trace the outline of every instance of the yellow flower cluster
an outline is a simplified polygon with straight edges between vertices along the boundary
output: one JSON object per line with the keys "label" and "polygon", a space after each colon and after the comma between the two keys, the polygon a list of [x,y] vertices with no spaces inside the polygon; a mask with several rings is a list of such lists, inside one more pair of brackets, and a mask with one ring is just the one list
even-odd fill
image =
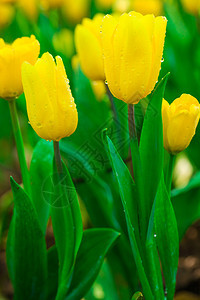
{"label": "yellow flower cluster", "polygon": [[[80,62],[83,71],[92,81],[92,88],[98,100],[102,99],[106,91],[103,81],[106,81],[111,92],[115,97],[129,104],[135,104],[152,92],[158,79],[161,66],[167,21],[165,17],[156,17],[152,15],[143,15],[134,11],[117,16],[97,14],[93,20],[85,18],[82,23],[75,28],[75,42],[78,55],[73,60],[74,70]],[[33,128],[39,136],[47,140],[58,141],[62,138],[70,135],[77,129],[78,117],[76,106],[72,96],[64,66],[61,58],[56,56],[56,63],[49,53],[43,54],[42,58],[38,59],[40,48],[39,42],[32,36],[17,39],[10,46],[0,39],[0,97],[11,101],[25,92],[29,120]],[[164,100],[162,108],[164,148],[171,153],[175,154],[185,149],[189,144],[195,132],[199,119],[200,111],[199,102],[192,96],[184,94],[170,105]],[[72,57],[73,50],[67,53],[65,39],[73,46],[71,32],[64,30],[55,36],[53,42],[56,49]]]}

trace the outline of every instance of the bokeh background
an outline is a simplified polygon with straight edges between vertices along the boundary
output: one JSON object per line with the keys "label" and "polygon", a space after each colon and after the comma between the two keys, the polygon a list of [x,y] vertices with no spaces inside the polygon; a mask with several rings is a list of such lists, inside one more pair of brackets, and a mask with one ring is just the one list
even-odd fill
{"label": "bokeh background", "polygon": [[[111,170],[101,140],[101,131],[106,127],[125,161],[129,162],[127,119],[125,106],[121,101],[117,102],[120,124],[114,120],[105,87],[104,82],[92,82],[81,72],[74,42],[74,29],[86,17],[92,18],[97,13],[112,13],[119,14],[133,10],[146,14],[165,15],[168,20],[166,39],[160,78],[164,76],[167,72],[171,72],[164,97],[170,102],[184,93],[188,93],[200,100],[200,0],[78,0],[0,0],[0,36],[8,43],[19,37],[34,34],[41,44],[41,55],[46,51],[50,52],[53,56],[60,55],[64,62],[79,115],[79,123],[77,131],[71,137],[61,141],[61,152],[67,163],[77,189],[82,211],[84,227],[112,227],[112,219],[115,214],[112,198],[117,197]],[[200,124],[195,135],[188,149],[177,156],[174,170],[172,198],[177,216],[185,229],[181,236],[179,268],[177,278],[177,299],[200,299],[200,221],[200,157]],[[13,295],[12,287],[7,273],[5,251],[8,228],[12,214],[13,202],[9,180],[11,174],[17,182],[21,183],[21,177],[15,144],[12,131],[8,105],[5,100],[0,99],[0,299],[12,299]],[[96,282],[86,297],[87,300],[98,299],[115,299],[115,289],[113,280],[106,261]],[[39,139],[28,123],[24,94],[17,101],[27,160],[30,166],[33,150]],[[51,222],[49,222],[47,233],[47,247],[54,243]],[[140,122],[140,112],[136,121]]]}

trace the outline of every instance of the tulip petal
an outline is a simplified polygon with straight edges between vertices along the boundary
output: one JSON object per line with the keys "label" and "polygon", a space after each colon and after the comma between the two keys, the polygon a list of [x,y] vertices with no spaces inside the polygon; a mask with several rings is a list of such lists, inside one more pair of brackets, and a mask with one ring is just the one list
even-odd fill
{"label": "tulip petal", "polygon": [[[63,63],[62,59],[58,56],[56,57],[57,69],[57,73],[56,71],[57,77],[57,96],[58,106],[57,111],[59,120],[60,121],[55,124],[55,133],[54,137],[57,141],[61,139],[63,137],[69,136],[70,135],[76,130],[78,121],[78,116],[75,103],[74,104],[74,99],[72,96],[69,84]],[[59,131],[59,136],[55,134]]]}
{"label": "tulip petal", "polygon": [[[113,46],[115,50],[114,55],[114,60],[115,72],[118,76],[117,81],[120,85],[122,96],[124,101],[128,103],[137,103],[141,99],[147,96],[145,84],[149,79],[152,61],[152,31],[150,35],[149,32],[153,26],[153,17],[149,16],[148,18],[139,18],[125,14],[124,14],[119,18],[119,23],[115,32],[113,42]],[[149,26],[149,29],[146,27]]]}
{"label": "tulip petal", "polygon": [[163,128],[163,136],[164,148],[167,149],[168,149],[169,145],[168,144],[167,129],[169,125],[170,120],[170,116],[169,112],[170,106],[168,102],[164,99],[163,98],[162,107],[162,112]]}
{"label": "tulip petal", "polygon": [[103,57],[101,44],[99,39],[87,28],[81,25],[76,26],[75,35],[75,41],[77,50],[80,60],[81,67],[86,76],[92,80],[105,80],[105,77],[103,63]]}
{"label": "tulip petal", "polygon": [[180,113],[176,115],[171,119],[168,127],[167,134],[170,151],[174,154],[178,153],[179,152],[188,147],[193,136],[194,136],[196,128],[195,123],[196,125],[199,119],[199,115],[197,114],[192,114],[191,115],[189,111],[181,111]]}
{"label": "tulip petal", "polygon": [[[54,118],[54,114],[48,95],[47,91],[44,87],[41,79],[35,67],[28,63],[23,63],[22,68],[22,78],[25,94],[27,106],[27,110],[30,123],[33,128],[39,136],[47,140],[51,140],[51,134],[52,126]],[[51,116],[49,120],[46,119]]]}
{"label": "tulip petal", "polygon": [[41,79],[42,83],[47,91],[48,93],[49,99],[51,102],[53,107],[54,102],[56,98],[56,67],[54,59],[51,54],[47,52],[43,54],[41,59],[38,59],[38,60],[35,65],[35,67]]}
{"label": "tulip petal", "polygon": [[147,87],[147,96],[154,88],[155,84],[158,79],[159,73],[161,68],[161,64],[163,52],[165,37],[166,31],[167,19],[164,17],[158,17],[156,18],[155,19],[155,25],[153,41],[153,56],[151,68],[151,75],[150,75]]}
{"label": "tulip petal", "polygon": [[117,19],[110,15],[106,15],[103,20],[102,25],[102,40],[103,54],[105,71],[106,77],[108,84],[109,88],[114,96],[117,98],[121,99],[122,97],[121,91],[117,81],[117,75],[115,71],[114,59],[113,38],[114,33],[116,29],[117,23]]}

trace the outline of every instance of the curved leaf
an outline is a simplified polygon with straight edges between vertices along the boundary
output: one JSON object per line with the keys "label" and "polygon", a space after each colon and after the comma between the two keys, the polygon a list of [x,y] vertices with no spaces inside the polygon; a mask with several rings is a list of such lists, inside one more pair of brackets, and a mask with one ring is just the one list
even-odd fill
{"label": "curved leaf", "polygon": [[71,285],[67,297],[64,299],[69,300],[77,300],[82,298],[88,291],[91,287],[97,277],[104,260],[105,255],[119,235],[119,233],[111,229],[92,229],[84,231],[83,236],[82,242],[80,248],[78,252],[73,274]]}
{"label": "curved leaf", "polygon": [[9,232],[9,237],[7,247],[8,248],[7,257],[8,264],[11,269],[11,278],[13,282],[14,290],[14,299],[26,300],[29,299],[44,299],[45,295],[45,286],[47,278],[47,267],[46,244],[44,236],[40,227],[39,221],[34,207],[29,197],[19,185],[11,178],[11,185],[14,197],[14,212],[11,225]]}

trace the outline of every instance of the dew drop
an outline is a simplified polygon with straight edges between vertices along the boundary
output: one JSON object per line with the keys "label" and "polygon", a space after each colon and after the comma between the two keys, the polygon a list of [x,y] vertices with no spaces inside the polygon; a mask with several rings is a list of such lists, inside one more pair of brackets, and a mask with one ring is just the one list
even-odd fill
{"label": "dew drop", "polygon": [[37,123],[36,125],[39,129],[40,128],[42,127],[41,123]]}

